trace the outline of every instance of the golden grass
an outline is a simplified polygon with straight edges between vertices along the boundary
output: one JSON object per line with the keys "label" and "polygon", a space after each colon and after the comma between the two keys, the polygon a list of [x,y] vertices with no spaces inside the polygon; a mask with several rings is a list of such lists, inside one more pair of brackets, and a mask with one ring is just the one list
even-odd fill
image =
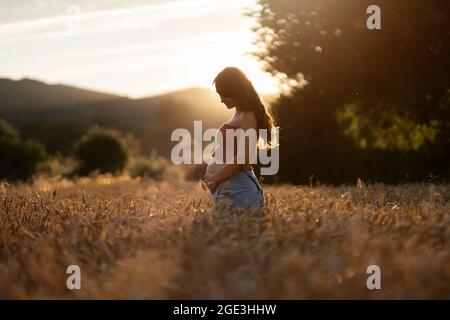
{"label": "golden grass", "polygon": [[[450,252],[449,248],[450,186],[419,184],[396,186],[374,185],[355,187],[306,187],[280,186],[266,187],[267,209],[238,215],[213,211],[208,197],[198,184],[187,182],[155,182],[124,177],[114,178],[108,176],[74,181],[40,178],[32,183],[14,186],[0,185],[0,298],[26,299],[45,298],[190,299],[210,298],[215,299],[315,299],[450,298]],[[66,285],[66,267],[73,264],[81,266],[81,290],[67,290]],[[373,263],[381,267],[381,290],[368,290],[366,286],[366,268]]]}

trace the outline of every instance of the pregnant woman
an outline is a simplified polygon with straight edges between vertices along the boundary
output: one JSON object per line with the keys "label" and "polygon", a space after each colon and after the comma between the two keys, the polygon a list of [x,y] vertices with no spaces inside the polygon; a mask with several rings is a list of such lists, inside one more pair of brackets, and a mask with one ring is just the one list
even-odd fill
{"label": "pregnant woman", "polygon": [[[252,207],[262,207],[264,203],[264,194],[262,188],[257,179],[250,164],[250,159],[256,155],[257,146],[262,143],[266,147],[271,147],[272,141],[273,120],[265,108],[252,84],[241,70],[235,67],[227,67],[218,74],[213,82],[222,102],[229,109],[235,108],[235,112],[232,118],[221,126],[216,135],[216,145],[204,176],[204,180],[211,193],[216,207],[223,204],[236,208],[245,209]],[[255,134],[256,139],[239,139],[237,144],[233,134],[237,137],[243,132]],[[226,155],[231,142],[234,153]],[[260,129],[265,129],[267,134],[260,136]],[[227,139],[231,136],[233,140]]]}

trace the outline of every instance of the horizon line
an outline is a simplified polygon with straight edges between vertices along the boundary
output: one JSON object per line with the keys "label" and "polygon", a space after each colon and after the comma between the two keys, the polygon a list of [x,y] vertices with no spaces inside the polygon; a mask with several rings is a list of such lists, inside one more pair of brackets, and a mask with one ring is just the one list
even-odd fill
{"label": "horizon line", "polygon": [[[4,79],[18,82],[19,81],[29,80],[41,83],[52,86],[61,86],[70,87],[76,89],[94,92],[104,94],[116,96],[118,98],[126,98],[132,100],[137,100],[156,97],[187,90],[192,89],[197,89],[208,90],[212,92],[216,92],[213,90],[205,86],[195,85],[176,88],[169,90],[165,90],[156,92],[152,94],[146,95],[140,95],[136,96],[124,94],[117,92],[90,87],[86,87],[81,85],[73,84],[65,82],[56,82],[48,81],[41,79],[37,77],[30,77],[26,76],[20,77],[10,77],[6,75],[0,75],[0,80]],[[279,94],[276,92],[268,92],[258,91],[259,95],[274,96]]]}

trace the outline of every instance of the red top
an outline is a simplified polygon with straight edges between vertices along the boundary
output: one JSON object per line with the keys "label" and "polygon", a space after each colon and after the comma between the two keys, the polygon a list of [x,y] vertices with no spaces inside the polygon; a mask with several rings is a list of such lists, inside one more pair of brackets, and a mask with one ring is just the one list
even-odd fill
{"label": "red top", "polygon": [[[219,129],[222,135],[222,144],[221,144],[223,152],[223,163],[226,163],[226,158],[227,160],[226,153],[226,129],[239,129],[239,127],[236,127],[231,125],[227,123],[224,123]],[[243,170],[253,170],[253,167],[249,164],[242,164],[243,168]],[[235,138],[234,141],[234,155],[236,158],[237,154],[237,138]],[[215,153],[214,149],[212,156],[214,157]]]}

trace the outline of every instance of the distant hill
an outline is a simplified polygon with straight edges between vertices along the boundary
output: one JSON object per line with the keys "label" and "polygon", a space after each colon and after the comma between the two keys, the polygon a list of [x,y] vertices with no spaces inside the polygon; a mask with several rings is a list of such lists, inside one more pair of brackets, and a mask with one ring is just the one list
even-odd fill
{"label": "distant hill", "polygon": [[132,132],[141,142],[142,150],[145,154],[155,150],[164,155],[170,154],[171,147],[170,140],[170,133],[177,128],[193,129],[193,120],[203,120],[204,128],[217,127],[231,116],[232,112],[226,109],[220,102],[218,95],[210,90],[203,88],[191,88],[141,99],[133,99],[62,85],[50,85],[38,81],[27,79],[16,81],[8,79],[0,79],[0,118],[4,118],[11,123],[26,137],[33,137],[43,142],[52,153],[58,150],[66,153],[70,150],[71,146],[90,126],[97,124],[115,128],[124,132]]}
{"label": "distant hill", "polygon": [[38,109],[44,107],[64,107],[89,103],[106,101],[120,98],[119,96],[92,91],[64,85],[52,85],[31,79],[13,80],[0,78],[0,107],[2,111],[7,110],[22,110],[26,111],[32,109]]}

